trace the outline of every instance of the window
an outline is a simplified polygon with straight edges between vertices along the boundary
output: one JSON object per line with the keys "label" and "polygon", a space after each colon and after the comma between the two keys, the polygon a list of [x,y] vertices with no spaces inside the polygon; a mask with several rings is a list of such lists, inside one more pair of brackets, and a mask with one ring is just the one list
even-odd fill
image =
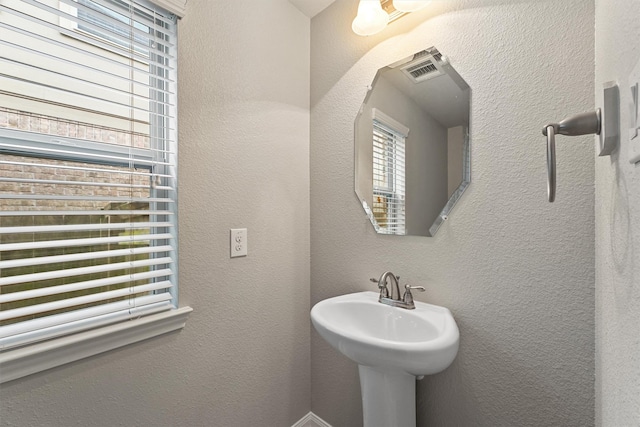
{"label": "window", "polygon": [[[0,136],[0,383],[8,380],[182,327],[190,308],[177,308],[177,225],[176,44],[176,16],[142,0],[59,0],[66,7],[52,7],[50,2],[7,0],[0,4]],[[52,348],[63,349],[35,365],[23,356]],[[67,21],[76,23],[70,30]]]}
{"label": "window", "polygon": [[405,140],[408,134],[408,128],[378,110],[373,108],[373,200],[372,212],[377,230],[379,233],[406,235],[405,212]]}

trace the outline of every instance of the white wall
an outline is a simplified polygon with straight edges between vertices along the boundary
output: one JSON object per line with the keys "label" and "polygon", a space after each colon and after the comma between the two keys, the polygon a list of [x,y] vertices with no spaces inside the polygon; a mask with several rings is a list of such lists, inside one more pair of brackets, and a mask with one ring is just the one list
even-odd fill
{"label": "white wall", "polygon": [[[180,301],[195,308],[184,331],[158,338],[3,385],[0,391],[0,423],[4,426],[250,426],[290,426],[309,411],[310,394],[309,363],[309,20],[286,0],[256,1],[188,0],[186,17],[179,23],[180,73],[179,80],[180,134]],[[229,260],[229,229],[233,227],[248,227],[249,257]]]}
{"label": "white wall", "polygon": [[[630,145],[628,138],[630,90],[629,75],[640,60],[640,3],[636,1],[620,0],[596,0],[596,77],[595,81],[596,101],[601,95],[602,83],[609,81],[618,81],[621,92],[621,147],[610,157],[596,158],[596,333],[596,420],[598,425],[612,427],[638,425],[640,418],[640,264],[637,259],[640,248],[640,191],[640,166],[632,165],[628,162]],[[633,144],[640,144],[637,138]]]}
{"label": "white wall", "polygon": [[[373,290],[368,279],[390,269],[414,285],[425,285],[427,292],[416,295],[420,300],[450,307],[461,329],[461,346],[457,359],[448,370],[417,383],[418,426],[588,426],[594,424],[594,174],[593,137],[584,137],[558,142],[558,192],[555,204],[546,202],[546,159],[542,125],[594,107],[594,3],[583,0],[464,0],[432,3],[428,8],[397,21],[379,35],[365,38],[354,35],[349,28],[357,8],[357,0],[338,0],[311,21],[311,302],[358,290]],[[472,89],[471,134],[472,183],[434,238],[376,235],[353,192],[353,120],[377,68],[433,45],[446,55]],[[312,331],[312,410],[335,427],[352,427],[362,423],[357,366],[329,346]]]}

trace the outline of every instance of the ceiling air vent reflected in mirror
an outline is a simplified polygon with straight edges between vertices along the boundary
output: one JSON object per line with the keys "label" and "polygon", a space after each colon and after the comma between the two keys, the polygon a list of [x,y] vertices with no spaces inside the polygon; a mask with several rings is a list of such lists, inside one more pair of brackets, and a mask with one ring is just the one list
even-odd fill
{"label": "ceiling air vent reflected in mirror", "polygon": [[402,72],[411,80],[416,83],[442,75],[443,73],[434,57],[431,55],[425,56],[421,55],[418,59],[411,62],[401,68]]}

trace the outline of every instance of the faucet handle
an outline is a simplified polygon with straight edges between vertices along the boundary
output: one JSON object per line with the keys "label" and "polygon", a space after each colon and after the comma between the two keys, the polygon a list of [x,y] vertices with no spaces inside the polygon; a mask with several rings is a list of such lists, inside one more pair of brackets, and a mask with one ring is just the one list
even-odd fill
{"label": "faucet handle", "polygon": [[407,284],[403,287],[405,287],[405,292],[403,296],[403,302],[406,304],[414,304],[413,297],[411,290],[416,290],[422,292],[426,290],[423,286],[411,286]]}
{"label": "faucet handle", "polygon": [[386,283],[382,283],[381,284],[379,280],[374,278],[369,278],[370,281],[378,284],[378,288],[380,289],[380,298],[388,298],[389,296],[389,292]]}

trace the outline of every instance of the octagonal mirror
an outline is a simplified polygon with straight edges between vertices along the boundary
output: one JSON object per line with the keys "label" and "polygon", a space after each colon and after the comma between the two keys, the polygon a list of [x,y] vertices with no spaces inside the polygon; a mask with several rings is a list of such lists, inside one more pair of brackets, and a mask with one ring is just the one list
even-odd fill
{"label": "octagonal mirror", "polygon": [[469,147],[470,103],[471,89],[437,48],[431,47],[378,70],[355,120],[355,192],[376,231],[380,234],[434,236],[440,226],[470,183],[470,152]]}

